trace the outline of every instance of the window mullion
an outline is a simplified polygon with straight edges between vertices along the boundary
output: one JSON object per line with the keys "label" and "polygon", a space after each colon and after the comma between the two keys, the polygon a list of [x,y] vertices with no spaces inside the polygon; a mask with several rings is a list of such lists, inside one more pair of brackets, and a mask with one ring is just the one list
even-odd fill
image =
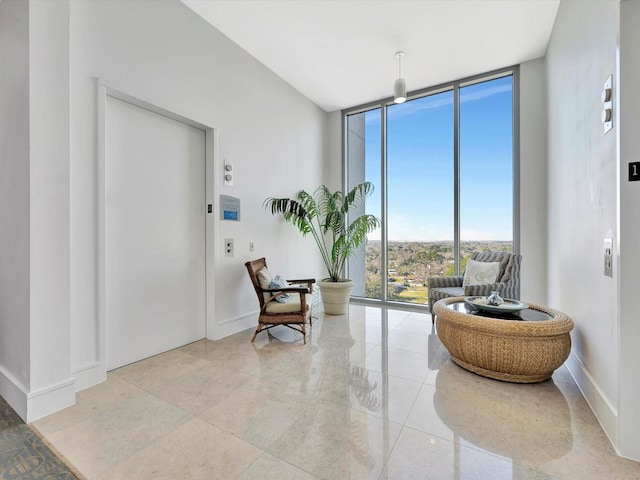
{"label": "window mullion", "polygon": [[454,271],[455,275],[460,275],[460,98],[459,100],[460,92],[459,85],[455,84],[453,90],[454,111],[453,115],[454,123],[453,134],[454,150],[454,176],[453,180],[454,184],[454,243],[453,247],[454,255]]}
{"label": "window mullion", "polygon": [[387,122],[387,105],[381,105],[381,163],[381,177],[380,181],[381,193],[381,237],[380,241],[381,269],[381,301],[388,301],[388,244],[387,197],[387,130],[386,126]]}

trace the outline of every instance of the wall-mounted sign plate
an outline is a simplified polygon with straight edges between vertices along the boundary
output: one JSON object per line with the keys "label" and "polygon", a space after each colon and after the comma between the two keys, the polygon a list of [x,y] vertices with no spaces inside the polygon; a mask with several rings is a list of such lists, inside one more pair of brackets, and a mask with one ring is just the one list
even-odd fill
{"label": "wall-mounted sign plate", "polygon": [[629,181],[640,181],[640,162],[632,162],[630,163],[629,164]]}
{"label": "wall-mounted sign plate", "polygon": [[236,221],[240,221],[240,199],[238,198],[226,195],[220,195],[220,219],[223,220]]}

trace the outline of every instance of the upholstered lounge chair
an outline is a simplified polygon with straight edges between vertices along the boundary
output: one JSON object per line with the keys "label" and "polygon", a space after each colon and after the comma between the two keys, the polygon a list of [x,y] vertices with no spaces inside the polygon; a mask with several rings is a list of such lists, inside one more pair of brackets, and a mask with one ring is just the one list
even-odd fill
{"label": "upholstered lounge chair", "polygon": [[434,304],[442,298],[462,296],[486,296],[499,287],[499,293],[503,298],[520,299],[520,273],[521,255],[507,252],[475,252],[470,258],[479,262],[500,262],[499,272],[495,283],[484,285],[473,285],[463,286],[463,275],[457,276],[429,277],[428,282],[429,306],[432,317],[432,323],[435,322]]}
{"label": "upholstered lounge chair", "polygon": [[[306,344],[306,333],[305,324],[308,319],[311,326],[311,304],[310,299],[315,279],[301,279],[285,280],[291,285],[286,287],[270,288],[273,278],[267,267],[266,258],[262,258],[244,263],[259,300],[260,308],[257,328],[252,338],[251,343],[255,340],[258,333],[278,325],[282,325],[302,333],[304,343]],[[288,293],[291,297],[284,303],[280,303],[276,299]]]}

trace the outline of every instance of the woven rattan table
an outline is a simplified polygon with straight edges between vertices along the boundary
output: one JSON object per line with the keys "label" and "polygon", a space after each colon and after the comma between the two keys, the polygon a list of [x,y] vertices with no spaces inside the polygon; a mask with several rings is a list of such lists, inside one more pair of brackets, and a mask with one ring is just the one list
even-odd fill
{"label": "woven rattan table", "polygon": [[436,317],[438,336],[456,364],[474,373],[494,379],[519,383],[535,383],[549,379],[555,369],[562,365],[569,355],[571,346],[570,332],[573,328],[573,322],[565,313],[543,306],[528,303],[529,308],[515,314],[500,315],[484,312],[479,312],[464,302],[464,297],[453,297],[440,300],[433,306]]}

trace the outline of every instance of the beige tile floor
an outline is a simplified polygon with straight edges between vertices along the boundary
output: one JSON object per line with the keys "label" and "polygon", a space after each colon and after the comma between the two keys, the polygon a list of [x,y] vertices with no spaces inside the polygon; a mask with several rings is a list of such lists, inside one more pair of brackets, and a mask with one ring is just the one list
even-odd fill
{"label": "beige tile floor", "polygon": [[561,367],[550,381],[529,386],[498,382],[469,373],[452,363],[433,330],[429,314],[352,305],[348,316],[322,316],[316,320],[304,346],[298,334],[282,327],[260,335],[254,344],[250,343],[251,330],[217,341],[200,341],[108,373],[108,381],[78,394],[76,405],[33,423],[53,445],[89,479],[464,479],[640,479],[640,464],[618,457],[565,367]]}

